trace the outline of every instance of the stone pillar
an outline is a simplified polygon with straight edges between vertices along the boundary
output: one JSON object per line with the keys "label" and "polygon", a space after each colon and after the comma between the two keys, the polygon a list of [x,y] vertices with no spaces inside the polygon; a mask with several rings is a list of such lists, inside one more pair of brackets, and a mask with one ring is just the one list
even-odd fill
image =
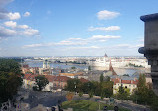
{"label": "stone pillar", "polygon": [[143,22],[144,20],[145,26],[145,31],[144,36],[145,34],[144,41],[144,47],[139,48],[139,53],[144,54],[144,55],[148,60],[148,64],[151,65],[151,74],[153,85],[153,89],[157,96],[158,94],[158,13],[154,14],[153,14],[142,16],[140,18]]}

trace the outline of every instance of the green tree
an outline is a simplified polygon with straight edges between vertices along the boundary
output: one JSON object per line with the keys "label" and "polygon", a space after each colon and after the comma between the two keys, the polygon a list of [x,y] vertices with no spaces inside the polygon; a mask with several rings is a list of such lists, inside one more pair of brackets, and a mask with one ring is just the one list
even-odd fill
{"label": "green tree", "polygon": [[88,66],[88,71],[91,71],[91,66]]}
{"label": "green tree", "polygon": [[102,83],[104,81],[104,77],[102,73],[100,76],[100,82]]}
{"label": "green tree", "polygon": [[74,70],[77,68],[73,66],[73,67],[70,68]]}
{"label": "green tree", "polygon": [[125,88],[121,85],[119,88],[119,90],[117,94],[117,98],[120,99],[124,100],[129,99],[130,95],[130,90],[127,88]]}
{"label": "green tree", "polygon": [[137,87],[137,89],[136,89],[131,97],[133,101],[141,104],[146,104],[150,105],[154,104],[155,100],[155,98],[158,98],[156,96],[150,87],[147,87],[146,80],[145,79],[145,75],[143,74],[142,73],[139,77]]}
{"label": "green tree", "polygon": [[137,86],[139,90],[140,89],[146,87],[146,82],[145,75],[144,74],[140,74],[139,77]]}
{"label": "green tree", "polygon": [[15,94],[16,96],[16,94],[18,90],[21,86],[22,85],[22,81],[23,73],[22,75],[19,63],[13,60],[9,59],[0,59],[0,102],[3,102],[9,100],[7,99],[12,99]]}
{"label": "green tree", "polygon": [[82,97],[83,96],[83,92],[79,92],[79,96]]}
{"label": "green tree", "polygon": [[74,92],[78,92],[82,91],[82,84],[80,80],[75,78],[76,79],[69,79],[67,82],[67,87],[66,85],[65,90],[71,91]]}
{"label": "green tree", "polygon": [[103,86],[101,86],[102,90],[104,93],[105,97],[111,97],[113,94],[113,82],[111,81],[104,81],[104,83],[103,81],[101,85]]}
{"label": "green tree", "polygon": [[84,82],[82,89],[84,93],[88,94],[90,91],[94,92],[95,88],[94,84],[91,82],[86,82],[85,84]]}
{"label": "green tree", "polygon": [[106,76],[105,79],[106,82],[110,81],[110,77],[108,76]]}
{"label": "green tree", "polygon": [[50,83],[49,82],[47,78],[44,77],[46,76],[40,75],[39,75],[35,77],[37,87],[39,91],[40,91],[45,88],[46,85]]}
{"label": "green tree", "polygon": [[95,93],[91,90],[88,94],[90,99],[91,98],[92,98],[94,94]]}

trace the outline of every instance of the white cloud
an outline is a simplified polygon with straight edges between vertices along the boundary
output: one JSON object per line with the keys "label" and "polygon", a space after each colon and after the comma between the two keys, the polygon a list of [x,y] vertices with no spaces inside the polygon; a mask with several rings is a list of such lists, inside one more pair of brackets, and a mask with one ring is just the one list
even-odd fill
{"label": "white cloud", "polygon": [[0,19],[13,20],[15,20],[21,18],[20,14],[18,13],[20,12],[11,13],[13,12],[8,12],[5,8],[6,5],[15,0],[0,0]]}
{"label": "white cloud", "polygon": [[3,27],[0,26],[0,38],[8,37],[13,36],[15,36],[17,33],[15,30],[7,29]]}
{"label": "white cloud", "polygon": [[27,48],[40,47],[44,45],[42,44],[32,44],[30,45],[24,45],[23,48]]}
{"label": "white cloud", "polygon": [[38,35],[39,33],[39,31],[34,29],[29,28],[29,29],[24,30],[23,33],[24,35],[29,36]]}
{"label": "white cloud", "polygon": [[135,48],[143,47],[143,44],[135,44],[137,45],[129,44],[119,44],[111,47],[116,48],[120,49],[120,48],[122,49],[126,48],[130,49]]}
{"label": "white cloud", "polygon": [[30,27],[27,25],[17,25],[17,23],[13,21],[6,21],[8,22],[4,22],[4,24],[6,27],[17,28],[24,29],[28,29]]}
{"label": "white cloud", "polygon": [[119,48],[123,48],[126,47],[127,48],[132,46],[129,44],[119,44],[113,47]]}
{"label": "white cloud", "polygon": [[102,10],[104,11],[99,11],[97,14],[97,16],[99,20],[103,20],[112,19],[118,16],[119,15],[121,14],[117,12],[107,11],[109,10]]}
{"label": "white cloud", "polygon": [[17,23],[12,21],[6,21],[8,22],[4,22],[4,25],[8,27],[15,28],[17,25]]}
{"label": "white cloud", "polygon": [[72,41],[60,41],[60,42],[53,44],[56,45],[85,45],[86,43],[85,42],[77,41],[76,42]]}
{"label": "white cloud", "polygon": [[69,47],[69,49],[98,49],[102,47],[94,46],[88,46],[86,47]]}
{"label": "white cloud", "polygon": [[18,28],[24,29],[28,29],[30,27],[27,25],[18,25]]}
{"label": "white cloud", "polygon": [[7,16],[10,20],[14,20],[22,18],[21,17],[21,16],[19,12],[16,12],[14,13],[11,12],[7,14]]}
{"label": "white cloud", "polygon": [[23,16],[26,17],[30,16],[30,12],[25,12]]}
{"label": "white cloud", "polygon": [[94,26],[88,28],[90,29],[87,30],[92,31],[97,31],[95,30],[104,31],[113,31],[120,30],[120,27],[119,26],[115,26],[105,27],[92,27]]}
{"label": "white cloud", "polygon": [[107,35],[94,35],[89,39],[98,40],[109,39],[113,39],[120,38],[120,36]]}
{"label": "white cloud", "polygon": [[[107,39],[116,39],[121,37],[119,36],[105,35],[94,35],[91,37],[86,39],[78,38],[68,38],[67,40],[63,40],[58,42],[54,42],[46,43],[36,44],[26,45],[22,47],[24,48],[37,47],[41,47],[56,46],[78,46],[87,45],[88,43],[103,42],[107,41]],[[99,48],[97,47],[90,47],[93,48]]]}

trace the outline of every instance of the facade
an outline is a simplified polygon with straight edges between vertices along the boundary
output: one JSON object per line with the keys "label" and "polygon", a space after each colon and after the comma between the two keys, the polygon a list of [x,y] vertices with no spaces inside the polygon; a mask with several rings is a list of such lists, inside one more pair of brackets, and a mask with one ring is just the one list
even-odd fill
{"label": "facade", "polygon": [[[55,88],[55,90],[58,89],[63,89],[67,84],[67,80],[71,79],[70,78],[65,76],[56,76],[50,75],[46,75],[44,76],[48,79],[49,83],[45,88],[45,89],[42,90],[45,91],[53,91]],[[23,80],[23,88],[30,89],[34,88],[32,87],[35,86],[35,77],[38,75],[29,74],[25,74]]]}
{"label": "facade", "polygon": [[66,72],[68,73],[59,73],[60,76],[66,76],[72,78],[78,78],[78,76],[81,76],[85,73],[81,72],[71,73]]}
{"label": "facade", "polygon": [[[50,83],[46,85],[45,89],[42,90],[45,91],[51,91],[59,89],[64,89],[67,84],[67,81],[72,78],[69,78],[71,77],[56,75],[58,76],[50,75],[45,75],[46,79],[47,78],[49,82]],[[32,89],[36,82],[35,81],[35,77],[39,75],[28,74],[24,74],[23,83],[23,88],[30,89]],[[83,78],[80,78],[80,81],[84,83],[84,82],[88,82],[88,80]]]}
{"label": "facade", "polygon": [[122,79],[118,77],[114,78],[113,78],[110,80],[114,82],[113,89],[113,94],[116,94],[118,92],[119,88],[121,85],[125,88],[128,88],[130,92],[131,95],[136,87],[137,88],[138,79],[136,78],[130,79],[132,80],[128,79]]}

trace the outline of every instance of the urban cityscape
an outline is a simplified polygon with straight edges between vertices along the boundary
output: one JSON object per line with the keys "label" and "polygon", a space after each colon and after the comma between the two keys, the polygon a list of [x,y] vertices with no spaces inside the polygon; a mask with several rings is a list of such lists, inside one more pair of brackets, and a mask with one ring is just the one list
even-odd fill
{"label": "urban cityscape", "polygon": [[158,24],[157,1],[133,1],[95,0],[80,0],[76,1],[70,0],[55,0],[53,1],[49,0],[45,1],[39,0],[0,0],[0,111],[158,111],[158,37]]}

